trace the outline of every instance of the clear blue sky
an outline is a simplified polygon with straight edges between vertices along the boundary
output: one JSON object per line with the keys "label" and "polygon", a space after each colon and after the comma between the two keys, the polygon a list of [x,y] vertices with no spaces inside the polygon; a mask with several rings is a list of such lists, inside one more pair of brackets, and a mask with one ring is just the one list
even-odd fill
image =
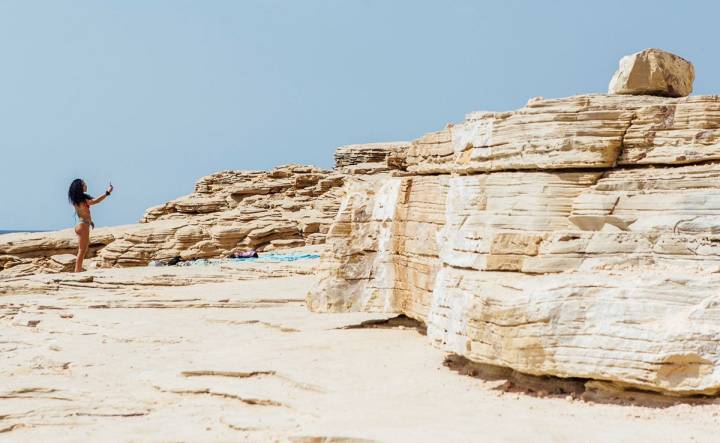
{"label": "clear blue sky", "polygon": [[181,1],[121,0],[113,1],[0,1],[0,194],[0,229],[60,229],[75,223],[65,195],[71,178],[85,177],[92,194],[100,194],[109,179],[116,185],[116,193],[93,212],[98,226],[136,222],[145,208],[191,192],[196,178],[224,169],[261,169],[292,162],[331,166],[334,147],[351,143],[411,139],[475,110],[504,110],[518,108],[533,96],[558,97],[589,92],[604,92],[621,56],[649,47],[664,48],[692,60],[696,68],[695,94],[720,93],[717,21],[720,9],[717,2],[639,1],[315,1]]}

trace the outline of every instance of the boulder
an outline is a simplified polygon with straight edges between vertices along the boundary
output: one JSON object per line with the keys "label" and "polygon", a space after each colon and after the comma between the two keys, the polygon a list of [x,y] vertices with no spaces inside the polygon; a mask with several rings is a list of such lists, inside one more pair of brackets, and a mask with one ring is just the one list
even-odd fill
{"label": "boulder", "polygon": [[640,52],[623,57],[619,63],[619,67],[612,78],[609,85],[609,94],[652,95],[674,97],[681,97],[688,96],[692,91],[695,72],[692,63],[674,54],[658,49],[647,49]]}

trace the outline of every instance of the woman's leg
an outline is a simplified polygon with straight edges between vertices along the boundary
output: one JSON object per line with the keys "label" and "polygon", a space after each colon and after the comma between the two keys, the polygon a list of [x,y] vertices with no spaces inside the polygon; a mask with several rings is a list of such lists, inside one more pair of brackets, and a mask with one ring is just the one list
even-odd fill
{"label": "woman's leg", "polygon": [[75,272],[82,272],[82,265],[89,246],[89,235],[90,227],[86,224],[82,223],[75,226],[75,231],[78,236],[78,253],[76,259],[75,268]]}

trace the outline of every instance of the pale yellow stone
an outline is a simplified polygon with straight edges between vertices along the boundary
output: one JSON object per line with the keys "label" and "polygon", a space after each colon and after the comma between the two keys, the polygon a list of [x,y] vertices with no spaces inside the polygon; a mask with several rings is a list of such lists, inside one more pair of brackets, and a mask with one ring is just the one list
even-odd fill
{"label": "pale yellow stone", "polygon": [[[139,224],[92,230],[88,259],[97,258],[102,266],[145,266],[152,260],[164,260],[179,256],[185,259],[223,257],[233,252],[253,248],[262,249],[272,244],[275,250],[305,244],[321,244],[338,209],[345,174],[302,165],[282,165],[270,171],[224,171],[199,179],[193,193],[148,209]],[[77,253],[77,238],[72,228],[54,233],[12,234],[0,236],[0,274],[24,275],[40,272],[58,272],[67,268],[50,257]]]}
{"label": "pale yellow stone", "polygon": [[695,77],[695,72],[692,63],[674,54],[658,49],[648,49],[624,57],[620,60],[618,69],[612,78],[609,85],[609,94],[656,95],[674,97],[688,96],[692,91],[693,82]]}
{"label": "pale yellow stone", "polygon": [[501,172],[463,176],[450,175],[390,177],[361,180],[351,184],[330,232],[320,280],[308,294],[307,305],[317,311],[359,311],[403,313],[427,323],[429,339],[438,347],[478,362],[508,367],[528,374],[588,378],[674,395],[720,393],[720,309],[716,294],[720,288],[720,163],[702,165],[577,172]]}

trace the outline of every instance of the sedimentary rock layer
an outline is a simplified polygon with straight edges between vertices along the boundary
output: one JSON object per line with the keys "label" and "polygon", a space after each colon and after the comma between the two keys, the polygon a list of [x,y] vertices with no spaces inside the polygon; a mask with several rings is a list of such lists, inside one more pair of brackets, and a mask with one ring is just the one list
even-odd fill
{"label": "sedimentary rock layer", "polygon": [[[323,243],[326,232],[338,208],[344,175],[334,171],[299,165],[279,166],[271,171],[227,171],[200,178],[193,193],[147,210],[140,224],[97,229],[91,232],[90,264],[104,267],[119,266],[142,266],[153,260],[163,260],[178,256],[184,259],[222,257],[234,251],[250,249],[267,250]],[[0,236],[0,270],[6,275],[20,275],[38,272],[55,272],[72,269],[74,262],[72,254],[76,253],[77,239],[72,229],[53,233],[13,234]]]}
{"label": "sedimentary rock layer", "polygon": [[[345,177],[349,175],[371,176],[376,173],[403,169],[407,141],[338,147],[336,170],[328,170],[298,164],[279,166],[269,171],[223,171],[198,179],[193,193],[148,209],[138,224],[92,230],[88,266],[113,267],[142,266],[153,260],[162,260],[178,257],[188,259],[224,257],[233,252],[251,249],[264,251],[324,243],[326,233],[339,207]],[[0,273],[5,276],[73,270],[77,239],[72,229],[54,232],[0,235]]]}
{"label": "sedimentary rock layer", "polygon": [[427,134],[412,142],[407,154],[408,171],[418,174],[454,173],[463,174],[517,170],[591,168],[606,169],[616,165],[659,164],[686,164],[720,158],[720,96],[700,96],[674,99],[649,96],[630,96],[595,94],[558,99],[533,99],[522,109],[510,112],[477,112],[468,114],[463,122]]}
{"label": "sedimentary rock layer", "polygon": [[320,281],[308,295],[308,307],[318,311],[348,311],[401,312],[425,322],[433,344],[478,362],[506,366],[528,374],[588,378],[676,395],[720,392],[720,297],[720,196],[720,163],[715,162],[720,126],[717,96],[679,99],[596,95],[557,100],[537,100],[515,113],[471,114],[465,122],[415,140],[408,154],[409,174],[352,180],[327,240],[329,248]]}
{"label": "sedimentary rock layer", "polygon": [[390,154],[403,151],[409,147],[409,142],[402,141],[398,142],[373,143],[365,144],[357,144],[342,146],[336,149],[334,156],[336,168],[338,168],[355,165],[362,163],[384,163]]}
{"label": "sedimentary rock layer", "polygon": [[[178,256],[184,259],[218,257],[236,250],[249,249],[265,250],[324,242],[324,235],[337,210],[343,178],[341,174],[308,166],[289,165],[266,172],[225,171],[202,178],[197,182],[195,192],[162,205],[148,209],[142,221],[147,227],[115,241],[101,251],[100,256],[106,265],[122,265],[143,264],[152,259],[165,259]],[[155,228],[159,222],[165,222],[170,231],[159,233]]]}

